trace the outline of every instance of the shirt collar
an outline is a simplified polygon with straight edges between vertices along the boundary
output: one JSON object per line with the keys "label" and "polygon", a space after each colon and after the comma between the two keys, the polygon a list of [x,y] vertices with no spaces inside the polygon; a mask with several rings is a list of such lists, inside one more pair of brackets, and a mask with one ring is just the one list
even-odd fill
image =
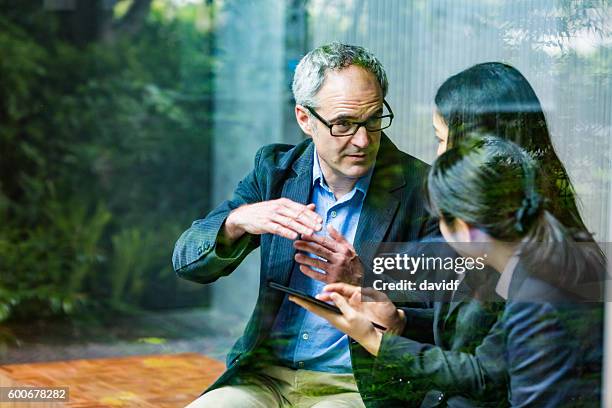
{"label": "shirt collar", "polygon": [[[324,178],[320,164],[319,158],[315,146],[314,153],[312,179],[312,185],[315,186],[318,182],[321,186],[323,188],[329,192],[331,191]],[[374,165],[372,165],[367,174],[359,178],[353,189],[361,192],[365,196],[367,192],[374,169]]]}
{"label": "shirt collar", "polygon": [[509,290],[511,281],[517,265],[519,261],[519,257],[516,252],[509,260],[506,265],[499,279],[495,289],[496,293],[504,299],[507,300],[509,296]]}

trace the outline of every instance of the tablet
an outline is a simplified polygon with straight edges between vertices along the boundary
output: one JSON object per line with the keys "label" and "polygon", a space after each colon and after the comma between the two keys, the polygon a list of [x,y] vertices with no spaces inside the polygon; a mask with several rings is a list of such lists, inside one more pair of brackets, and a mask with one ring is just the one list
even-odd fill
{"label": "tablet", "polygon": [[273,281],[269,281],[268,284],[269,287],[281,291],[299,298],[314,304],[337,314],[342,314],[339,308],[335,306],[320,300],[303,292],[281,285]]}
{"label": "tablet", "polygon": [[[339,308],[335,306],[317,299],[316,298],[305,293],[289,287],[284,286],[273,281],[269,281],[268,284],[269,287],[286,293],[312,303],[325,309],[337,314],[342,314]],[[371,322],[373,326],[383,331],[387,330],[385,327],[373,322]]]}

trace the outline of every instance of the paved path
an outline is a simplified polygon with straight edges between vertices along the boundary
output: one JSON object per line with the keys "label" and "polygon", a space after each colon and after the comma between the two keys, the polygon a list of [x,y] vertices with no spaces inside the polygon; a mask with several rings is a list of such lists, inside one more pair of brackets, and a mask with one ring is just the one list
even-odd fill
{"label": "paved path", "polygon": [[0,403],[1,408],[57,407],[86,408],[119,407],[165,408],[183,407],[198,396],[206,386],[213,382],[224,370],[224,364],[216,360],[194,353],[180,353],[182,354],[123,357],[117,358],[76,360],[61,362],[6,365],[0,367],[0,387],[27,385],[39,387],[68,387],[68,400],[65,404],[44,402],[20,403]]}

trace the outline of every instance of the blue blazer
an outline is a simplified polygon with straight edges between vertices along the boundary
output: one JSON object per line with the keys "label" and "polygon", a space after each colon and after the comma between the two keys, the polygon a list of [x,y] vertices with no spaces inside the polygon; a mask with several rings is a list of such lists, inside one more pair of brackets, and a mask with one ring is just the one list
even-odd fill
{"label": "blue blazer", "polygon": [[[293,265],[294,249],[290,240],[271,234],[258,236],[246,235],[233,245],[230,252],[222,257],[216,251],[218,233],[230,211],[242,205],[285,197],[306,205],[311,195],[314,146],[309,138],[296,146],[278,144],[265,146],[258,151],[255,157],[254,169],[239,183],[231,199],[222,203],[204,218],[194,221],[191,227],[182,234],[176,243],[173,256],[173,266],[179,277],[202,283],[211,283],[223,276],[229,275],[254,248],[261,246],[260,286],[257,303],[243,335],[235,344],[227,358],[227,370],[208,390],[225,385],[240,370],[254,368],[267,358],[260,346],[271,329],[284,296],[281,292],[269,289],[266,283],[271,280],[288,286]],[[437,229],[431,221],[424,205],[424,182],[429,168],[427,164],[398,150],[387,136],[383,134],[371,182],[362,209],[354,242],[354,247],[364,263],[368,264],[375,253],[377,244],[386,241],[393,242],[416,241]],[[368,353],[355,342],[351,342],[351,355],[354,367],[359,365],[355,362],[362,357],[369,359]],[[360,373],[355,371],[356,382],[360,386]]]}

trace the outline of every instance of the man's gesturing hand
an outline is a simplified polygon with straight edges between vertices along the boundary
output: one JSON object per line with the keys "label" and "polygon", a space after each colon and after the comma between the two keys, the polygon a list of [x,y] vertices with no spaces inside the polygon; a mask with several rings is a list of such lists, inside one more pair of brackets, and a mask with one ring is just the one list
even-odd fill
{"label": "man's gesturing hand", "polygon": [[[300,271],[311,278],[327,283],[344,282],[356,285],[360,283],[363,276],[364,268],[353,246],[337,231],[330,224],[327,229],[331,237],[324,237],[313,235],[302,235],[301,239],[294,242],[294,247],[298,250],[316,255],[322,259],[314,258],[304,254],[298,253],[295,255],[295,259],[300,265]],[[323,270],[325,274],[315,271],[313,267]]]}
{"label": "man's gesturing hand", "polygon": [[225,237],[231,241],[235,241],[245,233],[258,235],[268,233],[275,234],[290,239],[296,239],[299,234],[309,235],[322,229],[322,219],[314,210],[315,204],[302,205],[286,198],[244,205],[232,211],[227,218],[224,225]]}

